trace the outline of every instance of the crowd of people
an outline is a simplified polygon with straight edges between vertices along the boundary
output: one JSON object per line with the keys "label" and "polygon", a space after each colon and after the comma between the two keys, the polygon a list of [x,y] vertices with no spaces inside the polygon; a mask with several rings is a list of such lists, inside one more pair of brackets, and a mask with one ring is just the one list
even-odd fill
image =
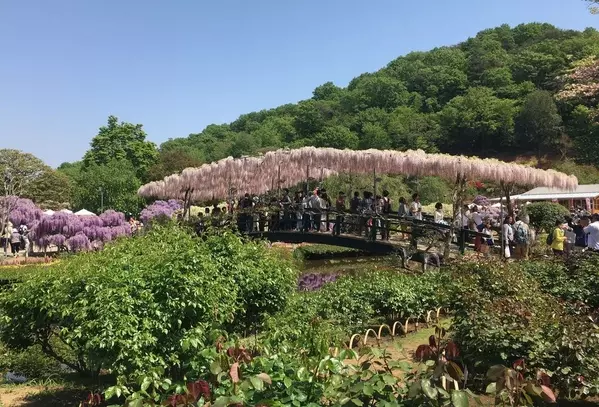
{"label": "crowd of people", "polygon": [[[390,240],[390,214],[396,214],[400,217],[424,220],[419,194],[413,194],[409,203],[405,198],[400,198],[398,208],[394,210],[389,191],[383,190],[381,194],[374,194],[370,191],[356,192],[349,199],[344,191],[339,191],[336,197],[331,197],[325,188],[318,188],[310,193],[296,191],[292,196],[288,189],[284,189],[280,196],[263,199],[246,194],[237,201],[231,200],[224,206],[214,205],[213,209],[206,208],[201,217],[204,221],[210,215],[213,226],[221,223],[224,214],[237,214],[237,226],[241,232],[266,231],[294,231],[323,233],[330,232],[335,235],[346,233],[374,238],[380,233],[381,240]],[[443,216],[443,206],[438,202],[434,216],[434,221],[447,224]]]}
{"label": "crowd of people", "polygon": [[[589,251],[599,253],[599,214],[591,215],[571,216],[555,220],[554,227],[549,232],[545,243],[549,246],[555,256],[562,257],[576,251]],[[528,259],[532,243],[536,240],[534,229],[529,226],[528,218],[508,215],[504,219],[502,227],[503,240],[504,244],[503,251],[506,258],[514,257],[518,259]]]}
{"label": "crowd of people", "polygon": [[2,246],[5,258],[10,254],[14,257],[18,257],[21,252],[26,257],[28,257],[30,249],[29,231],[26,225],[22,225],[15,227],[9,220],[5,221],[0,234],[0,243]]}

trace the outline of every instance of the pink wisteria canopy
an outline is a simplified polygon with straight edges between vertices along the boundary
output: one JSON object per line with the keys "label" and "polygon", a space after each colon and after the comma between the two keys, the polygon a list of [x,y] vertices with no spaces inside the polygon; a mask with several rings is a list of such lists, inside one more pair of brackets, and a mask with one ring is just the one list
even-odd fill
{"label": "pink wisteria canopy", "polygon": [[291,187],[311,177],[316,178],[324,178],[337,173],[347,173],[360,174],[376,172],[378,174],[400,174],[414,176],[439,176],[452,181],[462,177],[469,179],[501,181],[518,185],[541,186],[572,190],[578,185],[577,177],[552,170],[544,170],[513,163],[508,163],[493,159],[482,159],[475,157],[455,156],[444,154],[429,154],[422,151],[364,150],[357,151],[327,148],[304,147],[292,150],[284,149],[269,152],[259,157],[227,158],[195,168],[187,168],[180,174],[175,174],[165,177],[162,181],[151,182],[139,188],[138,194],[143,197],[163,199],[189,199],[193,201],[202,201],[227,198],[233,188],[240,193],[262,194],[277,187]]}

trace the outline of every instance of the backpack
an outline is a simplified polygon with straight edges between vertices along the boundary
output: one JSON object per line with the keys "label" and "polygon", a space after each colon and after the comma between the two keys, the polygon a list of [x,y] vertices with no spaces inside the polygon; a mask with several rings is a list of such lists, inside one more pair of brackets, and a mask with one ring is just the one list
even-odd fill
{"label": "backpack", "polygon": [[520,223],[516,229],[514,235],[514,242],[517,244],[527,244],[528,242],[528,234],[525,228]]}
{"label": "backpack", "polygon": [[554,238],[555,229],[553,229],[549,234],[546,240],[547,245],[552,245]]}

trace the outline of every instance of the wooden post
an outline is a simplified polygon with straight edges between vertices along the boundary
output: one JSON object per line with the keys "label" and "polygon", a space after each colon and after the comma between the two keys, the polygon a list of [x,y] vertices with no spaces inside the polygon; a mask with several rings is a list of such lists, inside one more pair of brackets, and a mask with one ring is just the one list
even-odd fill
{"label": "wooden post", "polygon": [[504,243],[505,245],[504,238],[503,227],[504,223],[503,208],[503,192],[500,197],[500,235],[501,255],[502,259],[504,256]]}

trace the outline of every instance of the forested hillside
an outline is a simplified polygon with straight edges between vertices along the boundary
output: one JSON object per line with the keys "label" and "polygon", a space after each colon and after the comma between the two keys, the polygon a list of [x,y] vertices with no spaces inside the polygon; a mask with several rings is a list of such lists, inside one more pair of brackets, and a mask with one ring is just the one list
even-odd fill
{"label": "forested hillside", "polygon": [[151,178],[160,178],[177,167],[174,162],[181,160],[202,162],[215,160],[228,156],[238,156],[285,146],[294,147],[308,145],[358,149],[375,148],[415,149],[484,156],[526,154],[571,157],[583,163],[599,164],[599,134],[592,113],[597,104],[597,88],[594,95],[582,94],[570,83],[579,79],[572,71],[577,65],[590,63],[595,69],[594,76],[587,80],[598,81],[596,60],[599,53],[599,32],[591,27],[582,32],[559,29],[549,24],[533,23],[510,28],[506,25],[484,31],[458,45],[439,48],[426,52],[414,52],[396,59],[377,72],[358,75],[344,89],[329,82],[314,89],[312,99],[242,115],[230,124],[212,125],[185,138],[173,139],[161,144],[158,163],[149,174]]}
{"label": "forested hillside", "polygon": [[[401,56],[376,72],[359,75],[343,88],[329,82],[315,88],[311,99],[242,115],[232,123],[207,126],[202,132],[165,142],[159,147],[148,141],[142,125],[122,122],[112,115],[92,140],[90,148],[80,162],[62,164],[56,172],[45,170],[43,179],[24,193],[43,206],[55,208],[57,202],[97,211],[107,208],[136,213],[144,203],[136,194],[139,185],[180,171],[185,168],[231,156],[251,155],[280,147],[297,147],[307,145],[357,149],[411,149],[512,159],[522,156],[540,166],[555,168],[578,176],[581,183],[599,183],[599,31],[589,28],[582,32],[559,29],[549,24],[531,23],[512,28],[506,25],[483,31],[460,44]],[[438,180],[394,180],[394,189],[403,193],[417,191],[433,200],[442,200],[446,194]],[[61,185],[52,196],[42,193],[47,185]],[[0,156],[10,157],[13,151],[4,149]]]}

